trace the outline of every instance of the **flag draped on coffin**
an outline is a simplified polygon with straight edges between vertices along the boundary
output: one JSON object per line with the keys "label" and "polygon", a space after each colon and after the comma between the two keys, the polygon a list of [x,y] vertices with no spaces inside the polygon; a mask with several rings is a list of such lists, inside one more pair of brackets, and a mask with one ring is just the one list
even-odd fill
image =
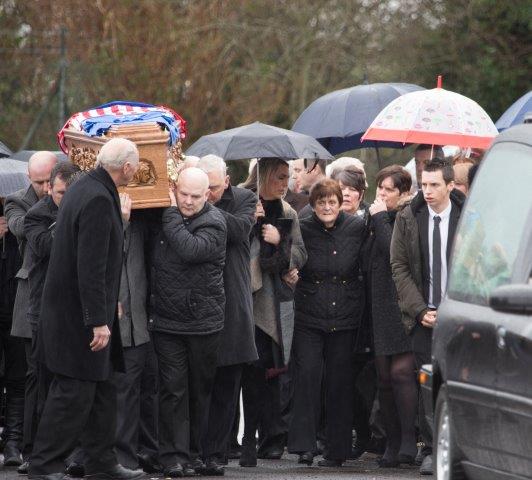
{"label": "flag draped on coffin", "polygon": [[64,140],[64,130],[73,129],[84,133],[89,136],[102,136],[113,125],[118,125],[151,122],[156,122],[169,132],[169,144],[174,145],[179,141],[186,138],[187,133],[185,120],[173,110],[166,106],[124,101],[113,101],[83,112],[79,112],[71,116],[57,135],[59,144],[63,152],[67,153],[68,149]]}

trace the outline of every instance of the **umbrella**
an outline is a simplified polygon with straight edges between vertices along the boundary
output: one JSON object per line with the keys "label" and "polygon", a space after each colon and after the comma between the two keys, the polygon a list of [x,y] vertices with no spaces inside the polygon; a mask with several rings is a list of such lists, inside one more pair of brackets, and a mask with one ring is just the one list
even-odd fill
{"label": "umbrella", "polygon": [[506,129],[514,125],[523,123],[526,114],[532,112],[532,91],[529,91],[510,106],[503,114],[495,124],[498,130],[501,131]]}
{"label": "umbrella", "polygon": [[12,155],[12,151],[2,142],[0,140],[0,157],[9,157]]}
{"label": "umbrella", "polygon": [[27,163],[18,160],[7,158],[0,159],[0,197],[5,197],[20,190],[29,186],[28,169]]}
{"label": "umbrella", "polygon": [[[30,157],[35,153],[38,151],[36,150],[21,150],[17,152],[10,155],[10,158],[18,160],[25,162],[28,162]],[[67,155],[66,155],[61,151],[52,151],[52,153],[54,153],[58,159],[58,161],[67,161],[68,159]]]}
{"label": "umbrella", "polygon": [[204,136],[198,140],[187,150],[186,154],[201,157],[208,154],[215,154],[226,160],[236,160],[254,158],[276,157],[286,159],[304,158],[309,159],[333,160],[334,158],[318,141],[307,135],[257,122],[251,124]]}
{"label": "umbrella", "polygon": [[410,92],[424,90],[418,85],[403,83],[374,83],[376,84],[360,85],[331,92],[319,98],[310,104],[301,114],[294,124],[292,130],[309,135],[319,140],[332,154],[336,154],[355,149],[373,147],[383,147],[402,148],[404,144],[395,142],[361,142],[361,137],[381,110],[396,98]]}
{"label": "umbrella", "polygon": [[485,149],[489,147],[493,139],[499,133],[488,115],[477,103],[470,99],[457,93],[441,88],[441,78],[438,78],[438,87],[434,89],[412,92],[397,98],[381,111],[363,136],[361,140],[382,140],[406,143],[421,143],[437,145],[452,145]]}

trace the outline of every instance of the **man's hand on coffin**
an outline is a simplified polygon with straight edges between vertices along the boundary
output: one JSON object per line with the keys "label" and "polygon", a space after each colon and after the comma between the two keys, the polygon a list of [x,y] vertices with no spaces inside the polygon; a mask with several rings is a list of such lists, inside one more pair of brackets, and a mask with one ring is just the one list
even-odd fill
{"label": "man's hand on coffin", "polygon": [[128,222],[130,218],[132,205],[132,201],[129,195],[125,193],[121,193],[119,194],[121,206],[121,211],[122,217],[125,222]]}

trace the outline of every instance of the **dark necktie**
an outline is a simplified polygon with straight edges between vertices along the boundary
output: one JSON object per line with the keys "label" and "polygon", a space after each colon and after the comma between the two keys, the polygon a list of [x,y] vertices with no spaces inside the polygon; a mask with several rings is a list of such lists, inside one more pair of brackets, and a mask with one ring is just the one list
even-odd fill
{"label": "dark necktie", "polygon": [[438,308],[441,301],[441,244],[440,227],[441,217],[437,216],[434,216],[433,221],[434,221],[433,238],[433,260],[432,271],[433,285],[432,283],[433,291],[432,290],[433,295],[432,302],[435,308]]}

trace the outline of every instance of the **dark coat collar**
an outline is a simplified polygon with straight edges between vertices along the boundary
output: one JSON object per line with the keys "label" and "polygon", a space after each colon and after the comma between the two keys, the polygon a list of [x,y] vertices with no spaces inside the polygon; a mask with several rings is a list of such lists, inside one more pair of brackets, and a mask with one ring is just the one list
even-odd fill
{"label": "dark coat collar", "polygon": [[330,228],[326,228],[322,222],[318,217],[314,211],[313,210],[312,216],[313,222],[319,226],[319,227],[328,231],[331,231],[336,229],[343,224],[347,216],[344,211],[341,210],[336,220],[334,225]]}
{"label": "dark coat collar", "polygon": [[113,180],[109,174],[105,169],[101,167],[97,167],[89,172],[88,175],[103,184],[110,192],[114,199],[119,212],[121,211],[120,200],[117,188]]}
{"label": "dark coat collar", "polygon": [[22,197],[23,200],[30,205],[33,205],[39,201],[39,199],[31,183]]}
{"label": "dark coat collar", "polygon": [[[421,190],[420,189],[410,203],[410,207],[414,216],[422,209],[427,206],[425,199]],[[457,189],[453,189],[450,194],[450,200],[454,207],[456,206],[460,212],[465,202],[466,197],[462,192]]]}
{"label": "dark coat collar", "polygon": [[230,202],[234,200],[234,195],[233,188],[230,184],[224,191],[223,195],[222,196],[219,201],[215,204],[216,207],[221,208],[226,205]]}
{"label": "dark coat collar", "polygon": [[[199,217],[213,208],[212,205],[207,202],[206,201],[203,207],[200,211],[193,215],[189,217],[185,217],[181,214],[184,220],[191,221]],[[179,212],[180,212],[178,207],[176,207]]]}

